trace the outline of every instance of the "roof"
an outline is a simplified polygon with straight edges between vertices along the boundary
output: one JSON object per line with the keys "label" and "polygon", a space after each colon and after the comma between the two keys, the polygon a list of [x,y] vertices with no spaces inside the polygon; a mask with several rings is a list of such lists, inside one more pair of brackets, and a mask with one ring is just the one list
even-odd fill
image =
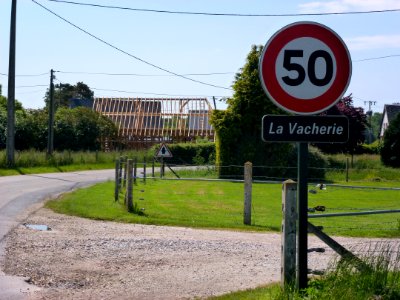
{"label": "roof", "polygon": [[[382,139],[385,130],[392,120],[396,118],[396,117],[400,112],[400,104],[396,104],[385,104],[383,112],[383,115],[379,131],[379,135]],[[387,117],[386,124],[384,124],[385,122],[385,114]]]}
{"label": "roof", "polygon": [[392,104],[390,105],[385,105],[384,109],[384,113],[386,111],[389,123],[394,119],[396,118],[396,117],[400,112],[400,104]]}

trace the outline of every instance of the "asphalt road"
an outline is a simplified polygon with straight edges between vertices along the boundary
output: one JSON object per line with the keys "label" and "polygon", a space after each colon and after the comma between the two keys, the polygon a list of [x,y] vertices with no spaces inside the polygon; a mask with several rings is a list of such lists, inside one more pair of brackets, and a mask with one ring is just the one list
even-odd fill
{"label": "asphalt road", "polygon": [[[97,171],[87,171],[31,175],[11,176],[0,177],[0,260],[4,259],[4,239],[11,229],[19,225],[30,212],[39,207],[44,200],[55,197],[59,194],[96,183],[114,179],[115,170],[99,170]],[[7,276],[0,269],[0,300],[8,299],[13,300],[25,299],[26,292],[31,286],[24,282],[23,278]]]}

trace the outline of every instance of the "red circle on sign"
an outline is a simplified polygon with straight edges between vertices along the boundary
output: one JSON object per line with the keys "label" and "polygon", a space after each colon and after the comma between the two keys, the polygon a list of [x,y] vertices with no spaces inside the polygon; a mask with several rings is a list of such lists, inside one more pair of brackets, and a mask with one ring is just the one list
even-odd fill
{"label": "red circle on sign", "polygon": [[[275,104],[285,110],[292,113],[304,115],[316,114],[324,111],[335,104],[342,96],[350,83],[351,71],[351,60],[349,52],[346,46],[340,37],[333,31],[327,27],[321,24],[313,22],[297,22],[284,27],[272,36],[265,46],[260,59],[259,72],[262,85],[266,93]],[[332,80],[331,86],[322,94],[313,98],[305,99],[286,92],[279,82],[276,73],[276,61],[281,50],[290,42],[303,37],[313,38],[322,42],[332,51],[336,62],[336,75]]]}

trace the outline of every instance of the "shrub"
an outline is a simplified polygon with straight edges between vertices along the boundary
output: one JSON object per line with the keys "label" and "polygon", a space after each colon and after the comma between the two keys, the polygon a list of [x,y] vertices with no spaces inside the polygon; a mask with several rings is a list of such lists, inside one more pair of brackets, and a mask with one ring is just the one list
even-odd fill
{"label": "shrub", "polygon": [[[172,158],[167,158],[166,161],[172,164],[201,165],[206,164],[215,164],[215,144],[210,142],[206,143],[202,143],[188,143],[168,144],[168,147],[171,152],[173,156]],[[160,147],[160,145],[156,145],[152,147],[152,152],[156,153]]]}
{"label": "shrub", "polygon": [[396,118],[392,121],[386,131],[385,130],[383,145],[381,149],[381,159],[384,164],[388,166],[395,167],[400,167],[400,114],[398,114]]}

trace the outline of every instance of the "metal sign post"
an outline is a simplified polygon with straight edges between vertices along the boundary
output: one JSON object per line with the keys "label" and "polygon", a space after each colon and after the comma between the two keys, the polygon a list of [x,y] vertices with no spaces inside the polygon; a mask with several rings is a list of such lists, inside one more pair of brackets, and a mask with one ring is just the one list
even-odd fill
{"label": "metal sign post", "polygon": [[302,142],[297,143],[298,149],[298,177],[297,200],[297,210],[298,214],[297,223],[297,246],[296,259],[297,263],[296,274],[296,287],[299,289],[303,289],[307,287],[308,263],[307,264],[308,246],[308,231],[307,227],[308,219],[308,190],[307,186],[308,184],[307,180],[308,176],[308,143]]}
{"label": "metal sign post", "polygon": [[341,38],[331,29],[321,24],[313,22],[297,22],[286,26],[274,34],[266,44],[260,57],[259,68],[260,80],[263,88],[268,97],[274,104],[290,113],[304,116],[264,116],[262,123],[263,128],[262,139],[267,142],[297,142],[298,150],[297,224],[296,286],[299,290],[307,287],[307,280],[308,268],[307,264],[308,242],[308,196],[307,192],[308,164],[308,142],[317,142],[342,143],[347,141],[349,127],[346,118],[312,116],[325,111],[337,103],[343,95],[350,82],[352,65],[349,51]]}

